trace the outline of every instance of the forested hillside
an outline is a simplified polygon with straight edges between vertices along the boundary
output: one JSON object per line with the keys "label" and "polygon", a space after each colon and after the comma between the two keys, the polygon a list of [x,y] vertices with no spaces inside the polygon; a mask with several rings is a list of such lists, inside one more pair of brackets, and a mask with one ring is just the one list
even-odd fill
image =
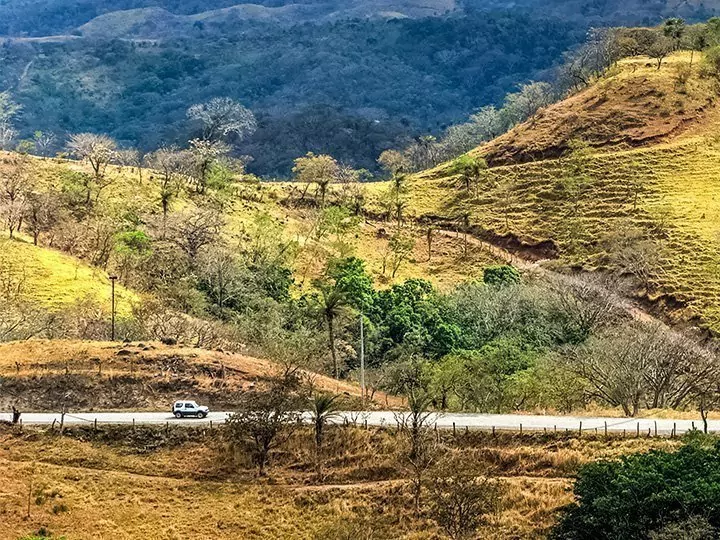
{"label": "forested hillside", "polygon": [[23,109],[15,124],[23,139],[38,131],[55,136],[52,151],[60,150],[67,134],[84,131],[107,132],[125,145],[148,152],[164,144],[182,144],[189,136],[184,114],[189,106],[217,97],[231,97],[252,110],[258,118],[258,130],[238,146],[237,155],[253,156],[248,170],[266,176],[288,176],[294,159],[308,152],[327,153],[355,167],[377,171],[376,159],[384,150],[406,146],[415,138],[429,133],[438,135],[485,105],[498,105],[523,82],[554,79],[553,69],[562,61],[563,54],[583,41],[589,26],[633,22],[658,22],[662,16],[680,11],[694,18],[714,13],[714,3],[672,3],[562,2],[540,3],[530,0],[510,6],[505,2],[399,1],[381,0],[348,5],[328,1],[297,4],[275,1],[233,7],[229,0],[203,2],[156,0],[124,0],[110,6],[98,0],[0,2],[0,65],[0,91],[9,91]]}
{"label": "forested hillside", "polygon": [[246,27],[226,21],[218,26],[192,27],[186,36],[139,42],[116,39],[70,39],[51,42],[6,41],[1,50],[0,89],[9,90],[24,109],[17,123],[24,138],[39,130],[56,133],[59,140],[70,132],[103,130],[128,145],[151,151],[162,144],[186,141],[185,110],[191,105],[220,95],[238,99],[259,117],[259,131],[239,149],[255,158],[249,169],[260,174],[288,174],[293,159],[309,151],[329,153],[356,166],[374,170],[378,155],[385,149],[404,144],[408,138],[461,121],[476,107],[499,101],[520,81],[539,78],[566,50],[583,38],[584,30],[577,25],[506,12],[491,16],[477,14],[460,18],[427,18],[418,20],[360,21],[300,25],[287,28],[274,26]]}

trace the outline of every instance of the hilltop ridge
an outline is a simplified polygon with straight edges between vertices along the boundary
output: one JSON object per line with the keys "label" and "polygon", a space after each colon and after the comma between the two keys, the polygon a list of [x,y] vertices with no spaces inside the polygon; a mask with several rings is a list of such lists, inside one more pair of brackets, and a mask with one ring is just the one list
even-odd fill
{"label": "hilltop ridge", "polygon": [[543,245],[544,255],[554,257],[553,267],[590,271],[617,271],[631,279],[635,296],[675,322],[696,324],[715,332],[720,331],[720,276],[717,272],[717,236],[720,229],[720,201],[715,194],[720,186],[720,149],[717,144],[718,104],[712,80],[701,75],[697,52],[691,74],[684,84],[677,83],[678,66],[689,65],[690,53],[679,52],[663,63],[660,70],[647,58],[627,59],[586,89],[542,111],[522,125],[470,153],[487,159],[491,167],[481,180],[483,192],[470,198],[458,188],[453,161],[419,174],[412,180],[411,204],[418,216],[457,223],[458,216],[469,215],[469,226],[474,233],[521,250],[533,250]]}

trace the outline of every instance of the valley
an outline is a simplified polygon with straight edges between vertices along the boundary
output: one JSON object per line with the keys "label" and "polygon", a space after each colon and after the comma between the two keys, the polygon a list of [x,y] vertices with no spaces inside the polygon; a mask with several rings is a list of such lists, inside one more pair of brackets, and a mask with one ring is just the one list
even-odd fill
{"label": "valley", "polygon": [[[720,356],[718,349],[720,282],[720,137],[720,19],[714,18],[714,3],[519,2],[385,1],[244,4],[157,0],[47,4],[35,0],[0,4],[0,63],[0,474],[0,540],[120,538],[401,539],[702,540],[720,536]],[[179,400],[199,418],[174,418],[170,407]]]}

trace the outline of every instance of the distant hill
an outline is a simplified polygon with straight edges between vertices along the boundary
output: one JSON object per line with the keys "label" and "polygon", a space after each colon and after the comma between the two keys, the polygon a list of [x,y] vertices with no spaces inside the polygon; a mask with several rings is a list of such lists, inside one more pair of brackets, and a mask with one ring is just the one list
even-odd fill
{"label": "distant hill", "polygon": [[[716,0],[600,0],[369,0],[365,1],[323,0],[255,0],[251,3],[234,0],[77,0],[5,0],[0,3],[0,35],[33,36],[68,33],[92,21],[91,30],[96,33],[99,28],[126,17],[136,20],[145,19],[149,25],[142,30],[149,31],[153,20],[160,22],[173,20],[172,25],[179,29],[198,20],[225,17],[237,20],[267,22],[290,25],[307,22],[322,22],[352,18],[436,17],[455,12],[511,10],[531,11],[568,20],[577,20],[589,24],[657,22],[661,17],[678,16],[700,19],[719,13],[720,3]],[[112,32],[108,26],[104,32]]]}
{"label": "distant hill", "polygon": [[291,25],[307,22],[318,22],[357,18],[376,18],[381,19],[430,17],[443,15],[453,12],[457,7],[455,0],[375,0],[355,4],[350,6],[340,5],[331,2],[314,4],[290,3],[278,6],[265,6],[257,4],[243,4],[192,14],[177,14],[160,7],[153,7],[114,11],[98,16],[75,30],[79,35],[97,38],[141,38],[151,39],[176,37],[206,26],[224,26],[232,22],[254,22]]}
{"label": "distant hill", "polygon": [[31,137],[36,130],[56,133],[59,150],[68,133],[83,131],[105,131],[125,145],[149,151],[163,144],[185,145],[192,134],[184,114],[189,106],[219,96],[229,96],[255,111],[260,129],[238,147],[238,155],[252,155],[251,172],[266,176],[288,176],[294,159],[309,152],[328,153],[356,167],[377,171],[376,159],[385,149],[406,146],[413,138],[429,133],[439,135],[446,127],[463,121],[481,106],[502,103],[504,96],[529,80],[550,80],[564,52],[582,42],[590,26],[660,22],[662,17],[679,14],[697,20],[717,13],[720,0],[697,1],[589,0],[371,0],[365,1],[309,0],[298,2],[267,0],[239,4],[232,0],[13,0],[0,2],[0,36],[1,50],[0,91],[9,90],[24,109],[17,126],[22,137]]}
{"label": "distant hill", "polygon": [[580,25],[518,13],[450,15],[440,17],[342,20],[285,26],[253,21],[238,21],[226,14],[237,9],[186,16],[155,8],[107,14],[81,28],[84,37],[41,39],[18,38],[6,40],[2,48],[3,68],[0,72],[0,90],[9,90],[24,108],[17,122],[22,137],[30,137],[35,130],[55,132],[60,142],[69,132],[104,131],[127,145],[150,150],[162,144],[185,145],[192,134],[184,113],[189,106],[220,96],[232,97],[256,112],[260,129],[240,146],[239,153],[254,156],[249,170],[262,175],[289,175],[294,159],[309,152],[328,153],[359,168],[377,169],[376,159],[384,149],[405,145],[408,139],[464,120],[476,107],[499,102],[523,80],[544,78],[563,52],[583,39],[586,30]]}
{"label": "distant hill", "polygon": [[91,27],[95,29],[127,19],[136,21],[142,19],[149,25],[154,21],[171,21],[179,30],[183,25],[220,18],[234,20],[268,22],[288,25],[309,22],[319,22],[353,18],[381,18],[443,16],[460,8],[456,0],[372,0],[362,1],[324,0],[256,0],[252,2],[242,3],[235,0],[210,0],[202,2],[195,0],[15,0],[0,2],[0,35],[35,36],[69,33],[93,20]]}

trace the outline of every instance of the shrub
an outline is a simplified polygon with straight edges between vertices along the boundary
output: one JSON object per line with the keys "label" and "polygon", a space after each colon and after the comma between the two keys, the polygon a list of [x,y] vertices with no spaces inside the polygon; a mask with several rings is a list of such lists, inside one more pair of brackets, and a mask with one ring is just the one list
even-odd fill
{"label": "shrub", "polygon": [[[564,509],[562,517],[552,536],[555,540],[614,539],[716,538],[720,522],[720,442],[709,447],[701,440],[693,440],[676,452],[656,451],[628,456],[616,461],[602,461],[590,464],[581,469],[574,491],[576,501]],[[677,536],[674,532],[682,529],[684,536]]]}
{"label": "shrub", "polygon": [[497,266],[490,266],[484,269],[483,280],[487,285],[502,286],[519,283],[521,278],[520,274],[517,269],[509,265],[499,265]]}

